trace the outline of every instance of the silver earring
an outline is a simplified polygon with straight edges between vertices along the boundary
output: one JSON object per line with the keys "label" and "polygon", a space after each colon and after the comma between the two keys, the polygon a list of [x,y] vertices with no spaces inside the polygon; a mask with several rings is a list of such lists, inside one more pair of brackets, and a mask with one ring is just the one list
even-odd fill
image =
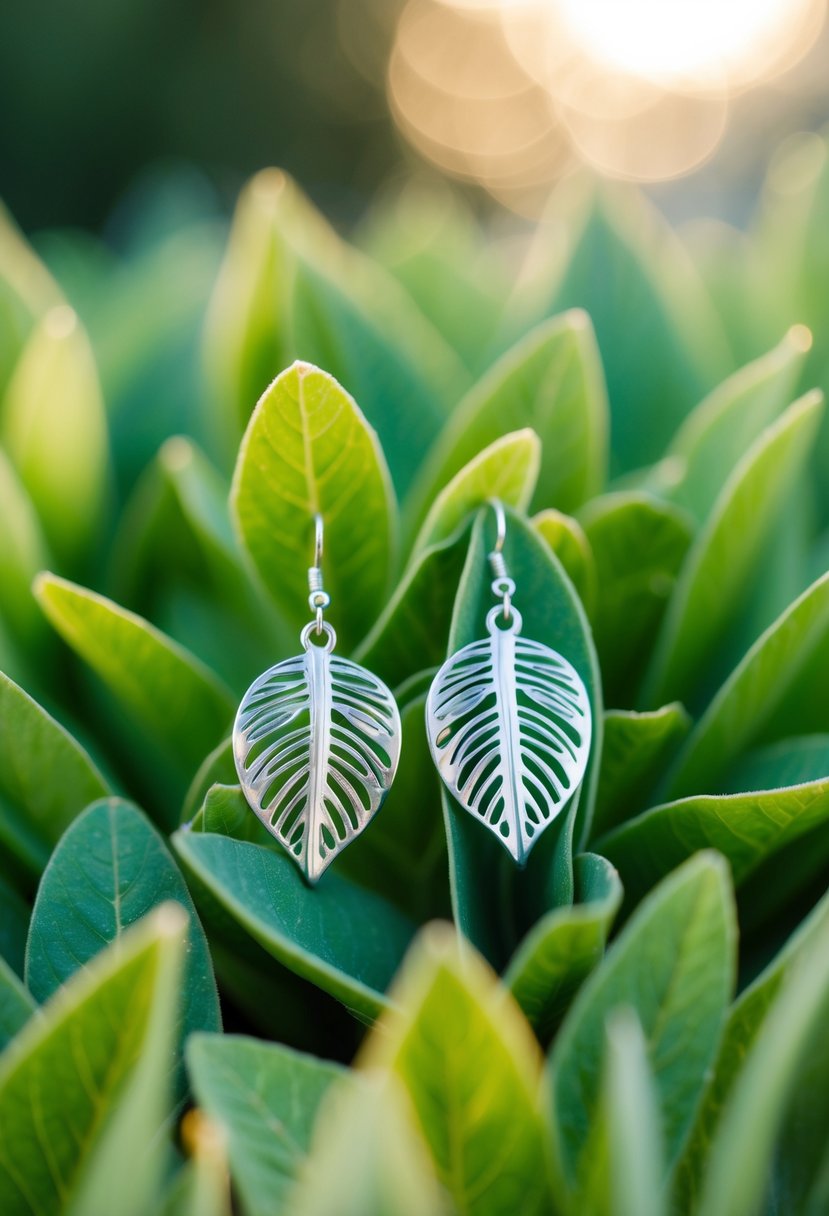
{"label": "silver earring", "polygon": [[568,802],[584,778],[591,742],[591,707],[585,686],[570,662],[542,643],[521,636],[522,616],[511,602],[516,588],[508,573],[503,552],[507,523],[501,502],[491,500],[497,523],[497,540],[488,558],[493,575],[492,592],[501,601],[486,614],[487,637],[464,646],[441,666],[431,686],[425,709],[430,750],[443,782],[460,805],[494,833],[520,866],[524,864],[534,843]]}
{"label": "silver earring", "polygon": [[315,516],[314,561],[308,572],[309,606],[314,617],[301,631],[302,654],[275,665],[255,680],[242,699],[233,728],[233,751],[238,776],[248,803],[271,834],[282,844],[310,882],[315,882],[331,862],[367,825],[380,807],[393,780],[399,759],[401,740],[399,709],[386,684],[360,665],[332,654],[337,634],[323,616],[330,603],[322,578],[323,520]]}

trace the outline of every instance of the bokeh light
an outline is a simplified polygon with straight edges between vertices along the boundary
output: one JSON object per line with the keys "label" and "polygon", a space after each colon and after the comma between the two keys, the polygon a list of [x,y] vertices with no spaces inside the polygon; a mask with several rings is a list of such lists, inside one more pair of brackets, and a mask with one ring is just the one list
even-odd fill
{"label": "bokeh light", "polygon": [[533,213],[542,208],[552,184],[584,162],[608,176],[648,182],[680,177],[701,165],[716,151],[727,129],[732,102],[745,91],[787,72],[806,55],[824,27],[827,0],[584,0],[407,0],[399,21],[386,77],[392,110],[403,133],[422,154],[445,171],[477,183],[517,210]]}

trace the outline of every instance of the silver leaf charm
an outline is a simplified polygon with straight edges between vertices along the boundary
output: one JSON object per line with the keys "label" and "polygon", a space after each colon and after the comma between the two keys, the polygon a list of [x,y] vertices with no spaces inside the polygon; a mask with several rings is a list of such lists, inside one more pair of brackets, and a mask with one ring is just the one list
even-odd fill
{"label": "silver leaf charm", "polygon": [[332,632],[327,646],[310,645],[304,632],[305,653],[273,666],[256,679],[243,697],[232,732],[235,764],[247,801],[270,832],[285,848],[311,882],[316,881],[337,855],[366,827],[382,803],[394,777],[399,758],[401,739],[399,712],[393,696],[383,682],[360,665],[332,654]]}
{"label": "silver leaf charm", "polygon": [[488,637],[463,647],[442,665],[432,684],[426,706],[427,728],[431,752],[443,780],[460,805],[487,826],[521,866],[526,862],[530,849],[580,785],[587,765],[591,740],[591,708],[585,686],[570,662],[542,643],[520,637],[521,614],[512,607],[507,625],[498,627],[502,609],[496,607],[487,616]]}

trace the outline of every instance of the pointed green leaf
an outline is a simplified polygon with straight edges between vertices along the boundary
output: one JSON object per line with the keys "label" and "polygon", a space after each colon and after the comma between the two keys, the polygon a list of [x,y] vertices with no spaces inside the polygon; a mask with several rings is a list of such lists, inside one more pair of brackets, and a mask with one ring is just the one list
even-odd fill
{"label": "pointed green leaf", "polygon": [[112,798],[93,804],[73,822],[59,842],[42,877],[34,907],[26,956],[26,981],[37,1001],[44,1002],[79,969],[84,967],[111,942],[119,941],[128,927],[165,901],[177,902],[188,916],[188,950],[182,984],[182,1042],[193,1030],[218,1030],[221,1023],[217,992],[207,943],[184,881],[158,832],[137,808],[122,800]]}
{"label": "pointed green leaf", "polygon": [[[176,981],[183,952],[185,916],[166,906],[130,933],[119,946],[105,952],[64,987],[39,1015],[27,1023],[0,1060],[0,1206],[7,1216],[53,1215],[96,1216],[110,1210],[117,1177],[120,1211],[126,1216],[141,1216],[147,1209],[149,1133],[158,1133],[162,1111],[148,1082],[160,1085],[169,1070],[170,1037],[175,1023]],[[136,1112],[129,1090],[145,1099],[132,1130],[145,1133],[127,1146],[121,1136],[125,1116]],[[109,1184],[109,1209],[103,1205],[102,1181]]]}
{"label": "pointed green leaf", "polygon": [[607,704],[619,707],[630,704],[653,645],[653,641],[691,541],[690,521],[676,508],[641,492],[621,492],[605,495],[590,503],[579,516],[594,558],[596,573],[596,605],[592,617],[593,634],[600,660]]}
{"label": "pointed green leaf", "polygon": [[647,805],[647,798],[659,781],[691,725],[689,716],[678,702],[648,713],[618,710],[606,711],[604,722],[604,739],[592,832],[594,838],[618,826]]}
{"label": "pointed green leaf", "polygon": [[548,1043],[580,985],[601,959],[611,926],[622,899],[622,889],[616,871],[604,858],[591,854],[582,854],[574,862],[577,897],[572,906],[554,909],[541,918],[522,941],[504,973],[504,981],[531,1024],[541,1042]]}
{"label": "pointed green leaf", "polygon": [[184,771],[192,771],[226,730],[235,710],[234,699],[215,676],[189,653],[143,619],[95,593],[51,574],[43,574],[37,580],[35,591],[44,613],[61,636],[109,687],[117,699]]}
{"label": "pointed green leaf", "polygon": [[529,427],[536,432],[542,443],[541,467],[533,501],[537,508],[553,506],[569,513],[599,489],[605,476],[607,403],[601,365],[589,317],[576,310],[542,324],[501,358],[457,406],[428,459],[412,495],[414,512],[420,516],[442,488],[483,449],[511,431]]}
{"label": "pointed green leaf", "polygon": [[733,760],[759,742],[820,730],[829,731],[829,719],[825,692],[829,675],[829,573],[819,579],[756,641],[717,694],[690,735],[667,785],[669,796],[678,797],[698,791],[713,790]]}
{"label": "pointed green leaf", "polygon": [[284,363],[287,352],[284,332],[286,303],[283,282],[292,261],[275,229],[278,212],[296,205],[291,180],[278,170],[268,169],[257,174],[242,191],[238,199],[226,251],[211,299],[206,323],[203,350],[217,434],[224,448],[234,450],[255,404]]}
{"label": "pointed green leaf", "polygon": [[729,860],[735,884],[739,887],[760,865],[788,844],[829,820],[829,781],[828,777],[787,788],[726,795],[698,795],[652,808],[595,842],[595,847],[619,868],[627,902],[635,903],[663,876],[699,849],[715,848]]}
{"label": "pointed green leaf", "polygon": [[310,1153],[290,1202],[289,1216],[392,1216],[445,1216],[446,1199],[435,1177],[423,1142],[413,1125],[413,1116],[401,1085],[389,1074],[351,1074],[330,1089],[322,1103]]}
{"label": "pointed green leaf", "polygon": [[[693,263],[675,235],[643,193],[621,183],[587,191],[576,185],[571,203],[556,195],[554,220],[570,235],[566,258],[556,257],[553,275],[547,274],[536,314],[551,316],[567,308],[584,308],[593,321],[606,370],[612,413],[612,471],[623,472],[659,458],[683,417],[707,388],[725,374],[729,358],[719,323]],[[525,293],[533,290],[533,277],[554,259],[556,251],[547,225],[541,225],[527,258]]]}
{"label": "pointed green leaf", "polygon": [[36,1003],[29,992],[15,973],[4,959],[0,956],[0,1053],[30,1018],[36,1009]]}
{"label": "pointed green leaf", "polygon": [[355,402],[333,377],[306,363],[296,363],[279,375],[258,402],[240,449],[231,494],[231,509],[243,544],[270,593],[292,622],[304,622],[309,616],[306,572],[313,558],[313,517],[319,512],[324,520],[324,584],[332,599],[332,621],[351,643],[363,633],[380,610],[388,581],[395,523],[395,508],[386,464],[377,439]]}
{"label": "pointed green leaf", "polygon": [[10,383],[2,410],[2,438],[36,507],[51,547],[66,562],[76,561],[99,530],[109,479],[106,419],[91,348],[74,312],[64,304],[48,312],[29,340]]}
{"label": "pointed green leaf", "polygon": [[33,505],[5,453],[0,448],[0,518],[4,521],[0,532],[0,613],[8,623],[16,638],[24,644],[31,644],[41,639],[43,621],[31,593],[31,584],[35,574],[48,563],[45,540]]}
{"label": "pointed green leaf", "polygon": [[648,1060],[657,1085],[668,1163],[676,1160],[687,1135],[709,1069],[714,1060],[733,984],[736,925],[725,864],[714,854],[701,854],[670,876],[651,893],[608,952],[605,962],[585,981],[555,1041],[549,1062],[549,1092],[557,1156],[565,1180],[572,1187],[580,1176],[587,1137],[600,1100],[603,1029],[608,1015],[619,1006],[630,1006],[638,1016],[645,1038]]}
{"label": "pointed green leaf", "polygon": [[655,467],[651,484],[692,515],[699,524],[704,521],[737,463],[762,432],[793,399],[806,353],[811,345],[811,334],[802,326],[794,326],[772,351],[737,371],[709,394],[683,423],[670,446],[666,458]]}
{"label": "pointed green leaf", "polygon": [[644,701],[652,706],[684,694],[698,682],[723,630],[730,624],[750,576],[762,555],[762,548],[777,513],[793,487],[812,447],[820,420],[822,395],[812,392],[789,408],[775,425],[767,429],[740,460],[719,497],[710,518],[698,536],[685,562],[657,641],[643,696]]}
{"label": "pointed green leaf", "polygon": [[[302,260],[297,265],[291,314],[293,348],[301,357],[326,368],[359,402],[385,451],[398,495],[404,494],[420,462],[439,431],[445,415],[441,399],[425,373],[429,350],[437,347],[436,335],[398,287],[381,276],[379,285],[381,297],[385,297],[389,311],[380,316],[378,300],[369,308],[351,282],[349,293],[318,265]],[[423,343],[420,349],[410,340],[403,342],[393,318],[402,309]],[[457,382],[453,358],[449,380]],[[380,271],[372,267],[371,279]]]}
{"label": "pointed green leaf", "polygon": [[540,1060],[525,1021],[472,951],[462,949],[453,931],[434,925],[422,933],[392,993],[397,1008],[386,1016],[366,1046],[364,1060],[368,1066],[384,1065],[404,1083],[439,1178],[458,1211],[470,1214],[532,1213],[549,1211],[547,1171],[537,1094]]}
{"label": "pointed green leaf", "polygon": [[558,559],[583,603],[588,617],[592,617],[595,609],[597,573],[593,554],[585,533],[577,520],[550,507],[536,515],[531,522]]}
{"label": "pointed green leaf", "polygon": [[825,939],[829,922],[829,895],[826,895],[802,923],[762,973],[740,996],[731,1009],[712,1076],[697,1114],[693,1130],[675,1177],[675,1193],[682,1210],[697,1210],[701,1182],[707,1157],[715,1141],[723,1110],[753,1046],[787,980],[821,939]]}
{"label": "pointed green leaf", "polygon": [[412,548],[417,552],[448,538],[463,524],[467,516],[480,507],[490,498],[496,498],[519,510],[526,510],[537,482],[541,456],[540,441],[533,430],[525,428],[496,440],[470,460],[442,489],[432,504]]}
{"label": "pointed green leaf", "polygon": [[174,847],[185,866],[249,935],[288,968],[331,994],[359,1016],[374,1018],[387,1003],[384,993],[412,936],[414,926],[383,899],[331,873],[317,889],[308,888],[288,855],[250,843],[181,829],[173,837]]}
{"label": "pointed green leaf", "polygon": [[569,1210],[581,1216],[662,1216],[665,1210],[660,1114],[643,1032],[635,1013],[630,1007],[621,1007],[608,1016],[605,1039],[606,1043],[600,1097],[583,1157],[581,1174],[569,1200]]}
{"label": "pointed green leaf", "polygon": [[314,1123],[322,1097],[342,1072],[340,1067],[279,1045],[240,1036],[225,1036],[194,1034],[187,1047],[187,1065],[197,1102],[219,1129],[225,1141],[233,1179],[247,1216],[273,1216],[291,1211],[287,1202],[310,1146]]}
{"label": "pointed green leaf", "polygon": [[[710,1152],[698,1208],[700,1216],[749,1216],[758,1211],[768,1180],[774,1142],[781,1128],[801,1065],[808,1065],[808,1052],[817,1037],[823,1041],[826,1015],[829,1004],[829,930],[824,922],[777,997],[753,1045],[723,1111],[716,1139]],[[825,1152],[825,1122],[818,1131]],[[800,1135],[812,1134],[806,1124]],[[781,1210],[797,1210],[787,1206]]]}
{"label": "pointed green leaf", "polygon": [[211,787],[217,784],[230,786],[236,784],[238,780],[233,756],[232,739],[228,738],[224,740],[204,758],[194,777],[185,799],[181,815],[181,823],[185,825],[191,821],[201,808]]}
{"label": "pointed green leaf", "polygon": [[0,672],[0,797],[7,805],[0,817],[0,835],[15,854],[31,864],[45,864],[50,849],[78,813],[91,802],[110,793],[106,782],[84,750],[64,728],[18,686]]}

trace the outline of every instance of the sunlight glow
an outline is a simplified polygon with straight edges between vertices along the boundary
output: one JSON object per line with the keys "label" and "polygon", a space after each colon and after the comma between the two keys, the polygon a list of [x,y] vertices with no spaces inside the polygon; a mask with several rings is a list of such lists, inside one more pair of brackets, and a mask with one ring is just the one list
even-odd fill
{"label": "sunlight glow", "polygon": [[554,183],[585,162],[608,176],[643,181],[664,180],[690,172],[712,156],[726,131],[734,97],[787,71],[804,56],[822,31],[828,0],[406,0],[386,73],[391,108],[402,131],[422,155],[453,175],[478,183],[509,206],[530,213],[542,206]]}

